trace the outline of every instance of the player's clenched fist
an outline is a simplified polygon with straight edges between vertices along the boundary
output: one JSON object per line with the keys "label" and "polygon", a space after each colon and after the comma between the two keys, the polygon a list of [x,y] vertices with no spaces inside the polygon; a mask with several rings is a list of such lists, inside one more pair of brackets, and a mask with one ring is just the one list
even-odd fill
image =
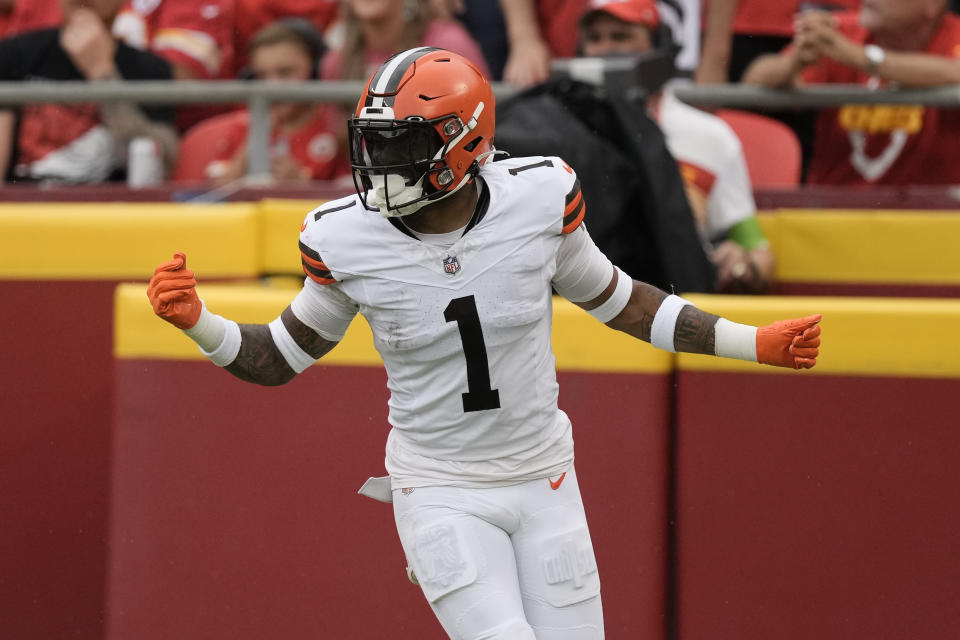
{"label": "player's clenched fist", "polygon": [[756,337],[757,359],[759,363],[798,369],[808,369],[814,367],[819,351],[821,330],[819,323],[822,318],[821,313],[803,318],[780,321],[767,326],[758,328]]}
{"label": "player's clenched fist", "polygon": [[181,252],[176,252],[173,259],[158,266],[155,270],[147,290],[147,294],[155,314],[181,329],[188,329],[196,325],[202,310],[202,304],[197,295],[195,288],[197,282],[194,273],[186,268],[186,255]]}

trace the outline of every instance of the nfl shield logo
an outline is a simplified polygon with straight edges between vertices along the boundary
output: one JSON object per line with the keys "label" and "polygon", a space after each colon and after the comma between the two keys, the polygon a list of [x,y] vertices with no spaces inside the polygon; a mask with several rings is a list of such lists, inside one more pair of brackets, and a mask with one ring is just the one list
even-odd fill
{"label": "nfl shield logo", "polygon": [[454,256],[448,256],[443,259],[443,265],[444,271],[448,274],[453,275],[457,273],[461,268],[457,258]]}

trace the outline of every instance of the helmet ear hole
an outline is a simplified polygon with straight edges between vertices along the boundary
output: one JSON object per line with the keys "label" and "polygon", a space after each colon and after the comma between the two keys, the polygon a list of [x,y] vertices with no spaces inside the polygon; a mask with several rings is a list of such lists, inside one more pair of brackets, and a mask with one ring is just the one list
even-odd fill
{"label": "helmet ear hole", "polygon": [[445,136],[451,137],[455,135],[461,131],[463,127],[459,119],[454,118],[447,121],[443,124],[443,132]]}
{"label": "helmet ear hole", "polygon": [[477,136],[464,146],[464,149],[469,152],[472,152],[476,147],[482,140],[482,136]]}

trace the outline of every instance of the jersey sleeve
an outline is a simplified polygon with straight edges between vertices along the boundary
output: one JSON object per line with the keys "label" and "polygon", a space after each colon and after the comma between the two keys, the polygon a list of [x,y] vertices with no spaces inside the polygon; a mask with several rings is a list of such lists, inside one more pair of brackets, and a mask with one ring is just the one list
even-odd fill
{"label": "jersey sleeve", "polygon": [[336,225],[325,225],[326,220],[321,222],[322,218],[328,214],[350,209],[358,205],[358,200],[355,195],[338,200],[327,202],[308,212],[300,228],[299,247],[303,271],[309,279],[321,285],[330,285],[339,280],[321,254],[332,246],[340,246],[343,242],[338,242],[331,234],[337,237]]}
{"label": "jersey sleeve", "polygon": [[315,250],[309,247],[302,238],[299,242],[299,246],[303,271],[308,278],[321,285],[328,285],[333,284],[336,280],[324,262],[321,255]]}
{"label": "jersey sleeve", "polygon": [[350,323],[358,311],[358,306],[341,290],[339,285],[327,286],[318,285],[314,280],[306,278],[304,286],[291,303],[291,309],[296,317],[323,338],[337,343],[342,339]]}
{"label": "jersey sleeve", "polygon": [[298,242],[303,270],[306,276],[303,287],[291,304],[291,309],[299,320],[327,340],[339,341],[359,309],[358,304],[343,290],[343,286],[325,262],[320,252],[332,240],[329,236],[330,230],[320,221],[326,214],[355,206],[354,198],[325,203],[309,212],[302,223]]}
{"label": "jersey sleeve", "polygon": [[581,225],[571,233],[563,235],[556,258],[556,271],[551,284],[559,294],[572,302],[586,302],[599,296],[612,280],[614,267],[610,260],[601,252],[587,232],[585,225]]}
{"label": "jersey sleeve", "polygon": [[579,228],[583,221],[585,213],[585,205],[580,182],[574,170],[561,158],[556,156],[544,159],[543,163],[553,168],[550,181],[558,186],[550,188],[558,190],[564,194],[561,234],[569,234]]}

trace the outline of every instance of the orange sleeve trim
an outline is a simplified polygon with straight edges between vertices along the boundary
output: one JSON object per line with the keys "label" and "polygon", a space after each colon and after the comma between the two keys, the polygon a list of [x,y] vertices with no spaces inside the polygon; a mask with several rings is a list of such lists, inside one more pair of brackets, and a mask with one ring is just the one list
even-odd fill
{"label": "orange sleeve trim", "polygon": [[320,260],[316,260],[305,254],[301,252],[301,257],[303,262],[315,268],[322,270],[329,271],[328,267]]}
{"label": "orange sleeve trim", "polygon": [[572,201],[567,204],[564,211],[564,217],[565,217],[574,212],[579,206],[583,200],[582,196],[582,192],[578,190]]}
{"label": "orange sleeve trim", "polygon": [[305,264],[304,263],[303,268],[304,273],[312,280],[322,285],[329,285],[335,283],[336,280],[330,276],[329,272],[324,272],[328,275],[325,277]]}
{"label": "orange sleeve trim", "polygon": [[584,218],[585,214],[585,205],[581,199],[578,209],[564,218],[564,225],[562,229],[562,234],[568,234],[573,232],[580,225]]}
{"label": "orange sleeve trim", "polygon": [[576,178],[571,189],[566,196],[565,201],[564,215],[562,220],[563,224],[562,233],[568,234],[574,231],[583,220],[585,213],[585,205],[579,180]]}

